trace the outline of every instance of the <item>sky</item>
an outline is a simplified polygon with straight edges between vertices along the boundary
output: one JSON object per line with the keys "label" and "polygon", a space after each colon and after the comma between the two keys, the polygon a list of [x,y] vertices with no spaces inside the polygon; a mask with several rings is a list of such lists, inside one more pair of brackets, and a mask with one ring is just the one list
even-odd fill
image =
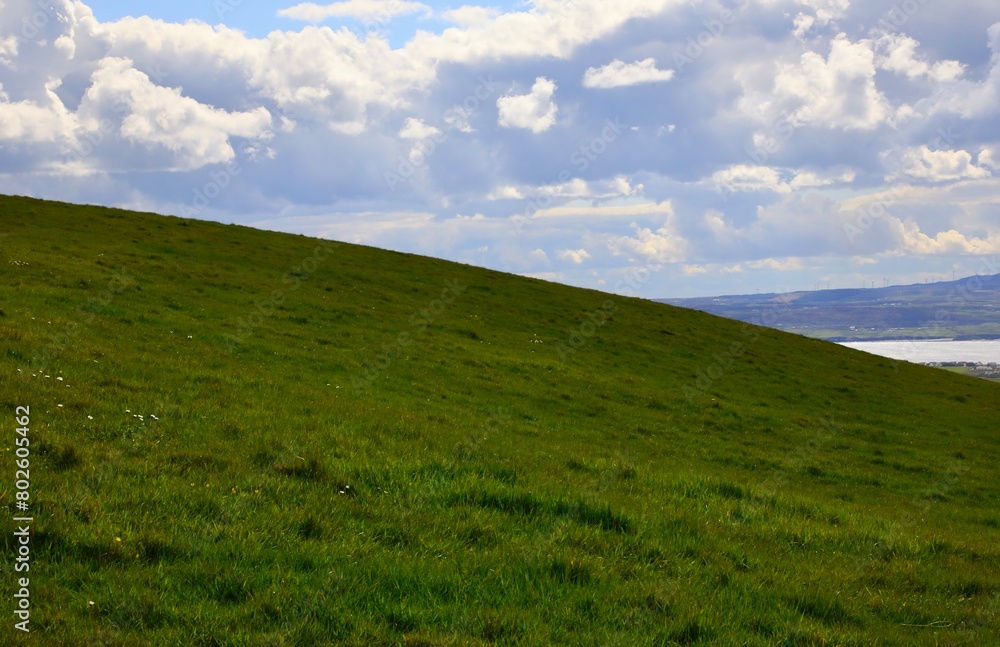
{"label": "sky", "polygon": [[431,256],[614,293],[661,298],[913,283],[1000,272],[1000,5],[992,0],[522,0],[477,4],[384,0],[307,3],[240,0],[156,1],[0,0],[0,192],[170,214],[322,237]]}

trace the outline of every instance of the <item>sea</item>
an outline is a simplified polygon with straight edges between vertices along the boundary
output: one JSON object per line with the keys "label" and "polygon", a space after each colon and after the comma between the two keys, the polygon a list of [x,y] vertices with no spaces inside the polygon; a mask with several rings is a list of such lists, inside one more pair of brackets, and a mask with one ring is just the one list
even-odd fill
{"label": "sea", "polygon": [[949,362],[1000,363],[1000,340],[986,340],[956,341],[948,339],[936,340],[884,341],[844,342],[841,345],[884,357],[918,363],[938,363]]}

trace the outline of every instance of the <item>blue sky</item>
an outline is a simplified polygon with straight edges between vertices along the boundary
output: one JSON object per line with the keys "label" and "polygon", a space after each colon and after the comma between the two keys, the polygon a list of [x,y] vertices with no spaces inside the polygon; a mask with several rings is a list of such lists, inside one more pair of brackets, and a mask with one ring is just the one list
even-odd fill
{"label": "blue sky", "polygon": [[586,287],[653,298],[836,287],[915,282],[1000,270],[1000,5],[986,1],[732,0],[554,0],[477,4],[382,0],[268,3],[232,0],[169,3],[7,0],[0,15],[0,191],[173,214],[327,237],[454,260]]}
{"label": "blue sky", "polygon": [[[301,28],[301,22],[278,15],[279,10],[296,5],[291,3],[260,2],[256,0],[180,0],[169,2],[158,0],[132,0],[126,3],[114,0],[91,0],[85,4],[91,8],[96,18],[103,22],[115,21],[128,16],[145,16],[169,22],[182,23],[193,19],[212,25],[222,24],[232,28],[241,30],[251,37],[260,38],[275,30],[292,30]],[[362,36],[372,32],[382,35],[394,47],[400,47],[419,30],[439,32],[451,24],[439,17],[443,12],[463,6],[464,2],[421,2],[427,9],[392,17],[392,21],[377,21],[370,23],[356,17],[332,17],[318,23],[335,29],[343,27]],[[526,3],[519,0],[509,0],[505,2],[493,2],[488,5],[500,11],[512,11],[525,8]]]}

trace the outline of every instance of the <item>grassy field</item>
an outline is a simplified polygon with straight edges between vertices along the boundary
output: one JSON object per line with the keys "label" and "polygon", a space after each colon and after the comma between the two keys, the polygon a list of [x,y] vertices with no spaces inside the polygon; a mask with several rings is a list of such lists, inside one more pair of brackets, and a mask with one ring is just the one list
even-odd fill
{"label": "grassy field", "polygon": [[[18,523],[4,533],[5,644],[66,645],[1000,645],[1000,387],[994,383],[875,357],[824,342],[641,300],[603,294],[411,255],[212,223],[0,196],[0,400],[4,417],[0,487],[10,518],[30,513],[30,573],[14,573]],[[30,489],[16,487],[17,407],[29,407]],[[14,628],[17,578],[30,576],[30,635]],[[29,511],[17,511],[15,493],[27,491]]]}

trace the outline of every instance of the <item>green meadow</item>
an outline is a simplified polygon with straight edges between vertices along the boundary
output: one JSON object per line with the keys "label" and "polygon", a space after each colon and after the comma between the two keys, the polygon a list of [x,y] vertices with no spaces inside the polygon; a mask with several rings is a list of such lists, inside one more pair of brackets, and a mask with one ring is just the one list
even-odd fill
{"label": "green meadow", "polygon": [[[648,301],[579,289],[428,258],[207,222],[0,195],[0,452],[0,499],[8,516],[2,541],[3,644],[68,645],[999,645],[1000,639],[1000,384],[851,351],[832,344]],[[31,514],[29,572],[14,572],[20,542],[13,517]],[[30,577],[30,634],[15,628],[19,577]],[[18,437],[29,438],[30,488],[16,486]],[[28,432],[18,435],[17,407],[30,408]]]}

